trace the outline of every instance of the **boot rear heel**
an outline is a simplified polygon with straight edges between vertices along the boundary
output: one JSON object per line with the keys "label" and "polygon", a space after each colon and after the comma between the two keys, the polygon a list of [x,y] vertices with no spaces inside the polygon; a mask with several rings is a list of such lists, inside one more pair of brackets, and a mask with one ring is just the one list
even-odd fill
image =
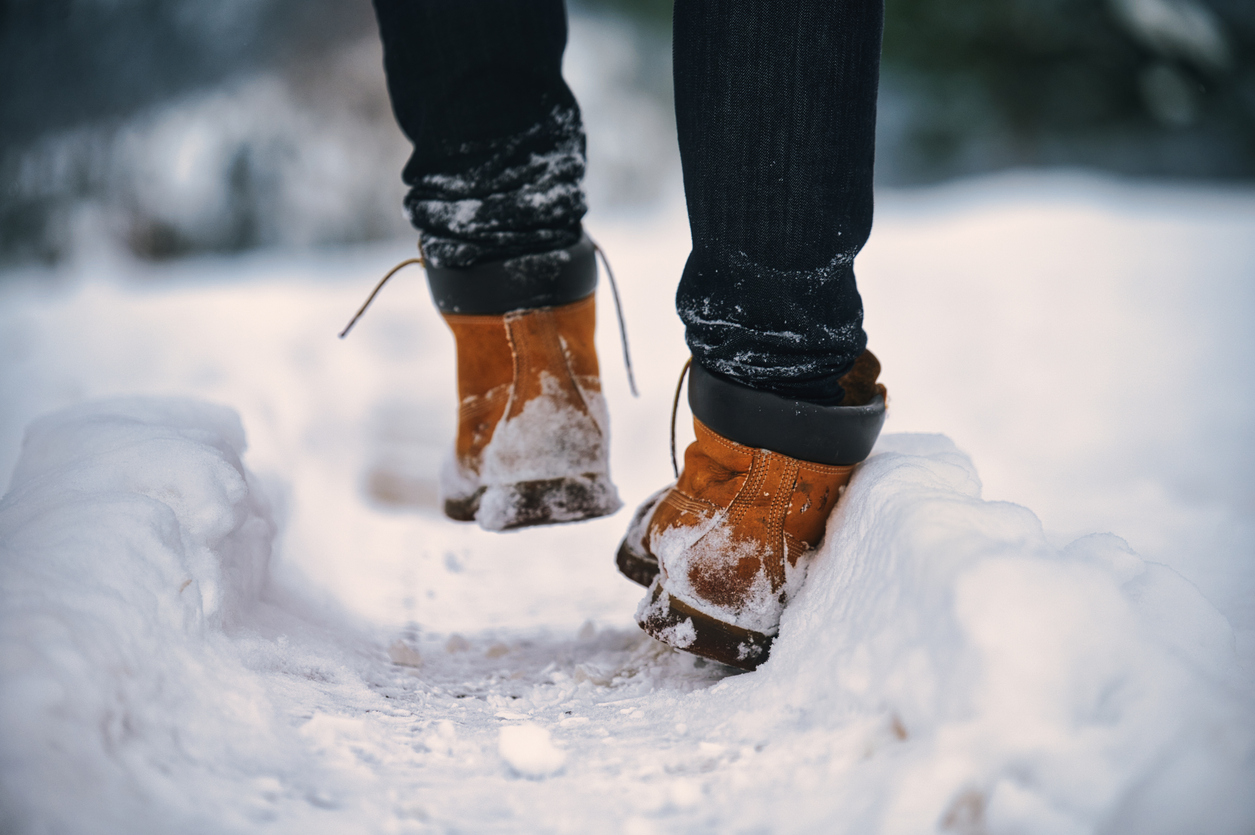
{"label": "boot rear heel", "polygon": [[576,476],[518,482],[508,485],[488,486],[479,497],[474,517],[483,529],[498,531],[541,525],[574,522],[611,515],[621,507],[617,491],[605,474],[587,473]]}
{"label": "boot rear heel", "polygon": [[656,639],[678,649],[748,671],[753,670],[767,660],[774,637],[721,621],[690,606],[669,594],[662,585],[660,577],[654,581],[649,594],[637,610],[636,619],[642,629]]}

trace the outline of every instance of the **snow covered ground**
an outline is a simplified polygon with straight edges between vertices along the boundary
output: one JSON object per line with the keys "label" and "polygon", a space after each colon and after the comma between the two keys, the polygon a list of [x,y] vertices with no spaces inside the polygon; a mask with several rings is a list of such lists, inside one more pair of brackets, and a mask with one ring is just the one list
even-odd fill
{"label": "snow covered ground", "polygon": [[669,650],[642,636],[631,620],[641,590],[614,573],[612,554],[634,504],[671,477],[666,438],[670,394],[685,352],[670,300],[688,243],[681,201],[646,215],[589,218],[620,279],[643,397],[627,395],[608,294],[601,295],[600,348],[613,425],[613,471],[627,506],[613,519],[499,536],[443,520],[435,509],[435,474],[454,427],[452,345],[417,272],[394,279],[347,341],[334,338],[380,273],[411,252],[406,245],[139,264],[92,245],[62,269],[0,274],[0,471],[13,474],[0,511],[0,832],[431,832],[1252,833],[1255,824],[1255,364],[1255,193],[1116,183],[1078,175],[1011,175],[926,191],[882,194],[874,237],[858,264],[870,335],[893,399],[884,438],[854,479],[767,665],[744,676]]}

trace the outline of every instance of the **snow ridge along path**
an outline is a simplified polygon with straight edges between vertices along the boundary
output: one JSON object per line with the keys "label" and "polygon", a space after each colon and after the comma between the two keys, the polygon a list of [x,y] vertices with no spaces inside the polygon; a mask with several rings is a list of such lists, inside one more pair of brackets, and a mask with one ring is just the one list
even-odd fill
{"label": "snow ridge along path", "polygon": [[[1014,174],[913,192],[880,192],[876,230],[857,267],[871,336],[892,395],[885,437],[854,481],[767,666],[738,676],[647,641],[631,620],[642,590],[615,574],[612,555],[633,507],[670,478],[666,420],[685,347],[670,301],[689,246],[682,195],[649,216],[593,219],[619,279],[643,397],[629,397],[612,326],[598,329],[611,424],[611,470],[626,510],[608,519],[497,536],[440,517],[435,483],[454,430],[453,344],[418,274],[394,282],[347,341],[334,337],[384,269],[412,254],[413,243],[146,263],[90,246],[66,264],[0,273],[0,473],[15,475],[0,505],[0,833],[574,832],[675,833],[1248,833],[1255,831],[1251,794],[1255,691],[1255,439],[1255,192],[1124,183],[1086,176]],[[600,296],[602,323],[613,321],[608,293]]]}
{"label": "snow ridge along path", "polygon": [[33,423],[0,513],[3,661],[3,776],[6,831],[107,832],[381,831],[597,831],[616,821],[627,831],[953,832],[1247,832],[1255,814],[1248,788],[1255,780],[1251,706],[1238,695],[1232,632],[1224,618],[1172,569],[1143,561],[1113,535],[1087,536],[1060,550],[1049,545],[1034,514],[1014,504],[983,501],[971,461],[942,436],[888,435],[855,474],[767,664],[749,676],[694,661],[630,630],[585,628],[573,638],[538,633],[490,643],[479,637],[368,636],[346,619],[311,617],[291,590],[265,589],[275,527],[266,493],[240,463],[245,437],[231,410],[187,400],[126,398],[74,407]]}

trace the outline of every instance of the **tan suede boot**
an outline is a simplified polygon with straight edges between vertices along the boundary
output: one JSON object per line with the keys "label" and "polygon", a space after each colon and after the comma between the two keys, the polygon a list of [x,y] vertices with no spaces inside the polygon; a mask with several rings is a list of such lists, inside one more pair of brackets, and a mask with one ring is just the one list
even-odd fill
{"label": "tan suede boot", "polygon": [[457,344],[459,420],[454,452],[442,472],[441,483],[445,514],[456,520],[476,521],[489,531],[573,521],[611,514],[621,506],[608,472],[608,417],[600,386],[598,363],[594,344],[595,304],[593,295],[566,305],[520,310],[500,315],[444,315]]}
{"label": "tan suede boot", "polygon": [[596,269],[593,243],[586,237],[572,247],[459,269],[428,266],[427,277],[433,298],[456,339],[459,410],[458,430],[454,448],[441,471],[441,493],[446,516],[496,530],[574,521],[611,514],[622,505],[609,475],[609,429],[594,341]]}
{"label": "tan suede boot", "polygon": [[694,364],[690,388],[696,438],[685,453],[684,469],[676,483],[651,497],[638,511],[618,552],[618,566],[629,578],[651,586],[637,613],[637,621],[651,636],[678,648],[749,670],[766,660],[783,609],[804,581],[807,558],[822,539],[828,519],[857,464],[870,452],[884,419],[885,389],[876,382],[880,364],[866,352],[842,382],[848,394],[840,407],[824,407],[754,391],[712,375]]}

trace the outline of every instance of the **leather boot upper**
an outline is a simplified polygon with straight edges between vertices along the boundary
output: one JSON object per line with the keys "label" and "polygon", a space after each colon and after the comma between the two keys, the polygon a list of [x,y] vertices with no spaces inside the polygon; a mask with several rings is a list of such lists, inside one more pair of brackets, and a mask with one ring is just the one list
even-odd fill
{"label": "leather boot upper", "polygon": [[[565,492],[563,502],[589,505],[556,509],[557,517],[544,521],[564,521],[611,512],[620,505],[608,476],[608,423],[601,391],[595,344],[595,299],[593,295],[570,304],[491,315],[444,315],[457,344],[459,418],[453,458],[442,477],[447,513],[454,518],[477,518],[486,528],[516,527],[510,501],[528,501],[517,496],[518,485],[575,479],[591,485],[587,503]],[[493,504],[500,525],[482,515],[484,501]],[[510,496],[484,495],[494,487],[516,491]]]}
{"label": "leather boot upper", "polygon": [[855,465],[834,466],[807,462],[765,449],[749,447],[724,438],[694,418],[696,439],[685,452],[683,471],[677,483],[661,498],[652,515],[647,534],[648,548],[658,558],[666,591],[690,605],[723,621],[766,634],[774,634],[781,610],[804,576],[798,562],[823,536],[826,522]]}

